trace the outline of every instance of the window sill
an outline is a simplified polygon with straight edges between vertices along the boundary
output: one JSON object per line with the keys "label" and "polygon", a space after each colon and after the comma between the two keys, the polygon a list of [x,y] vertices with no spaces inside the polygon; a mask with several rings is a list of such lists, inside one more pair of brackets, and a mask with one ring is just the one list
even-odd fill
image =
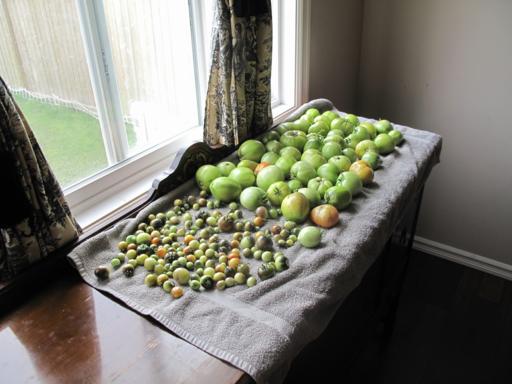
{"label": "window sill", "polygon": [[[94,205],[75,213],[75,218],[84,231],[91,227],[99,224],[113,212],[121,207],[128,207],[138,200],[142,196],[147,193],[151,186],[153,181],[158,175],[164,171],[165,167],[158,171],[135,181],[125,188]],[[173,160],[174,156],[168,159],[169,164]]]}
{"label": "window sill", "polygon": [[71,209],[77,221],[85,231],[88,227],[108,224],[109,215],[122,207],[126,208],[133,204],[140,204],[140,198],[150,190],[153,180],[170,166],[177,152],[182,148],[202,139],[202,129],[198,127],[190,130],[162,146],[146,153],[136,156],[125,163],[114,167],[99,174],[82,184],[66,190],[65,194]]}

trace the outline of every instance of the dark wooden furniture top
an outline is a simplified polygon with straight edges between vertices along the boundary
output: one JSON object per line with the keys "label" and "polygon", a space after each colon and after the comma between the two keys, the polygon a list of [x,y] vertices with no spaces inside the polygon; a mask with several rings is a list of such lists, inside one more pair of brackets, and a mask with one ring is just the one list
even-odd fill
{"label": "dark wooden furniture top", "polygon": [[68,267],[66,273],[29,300],[0,319],[0,383],[30,383],[34,382],[53,383],[113,383],[169,382],[176,383],[234,383],[250,380],[245,373],[176,337],[153,322],[141,316],[95,290],[83,282],[77,272]]}

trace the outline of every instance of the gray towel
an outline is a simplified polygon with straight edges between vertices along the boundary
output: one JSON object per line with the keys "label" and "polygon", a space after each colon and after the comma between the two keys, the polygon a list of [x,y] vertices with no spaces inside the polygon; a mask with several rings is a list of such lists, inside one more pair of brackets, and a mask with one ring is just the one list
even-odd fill
{"label": "gray towel", "polygon": [[[135,230],[137,225],[150,213],[168,210],[174,198],[187,195],[196,188],[192,180],[156,201],[138,214],[136,218],[120,222],[112,229],[100,234],[79,246],[69,256],[86,282],[100,290],[110,293],[138,312],[152,317],[180,337],[212,355],[230,363],[246,372],[258,382],[279,382],[283,380],[291,362],[305,345],[319,336],[347,295],[357,286],[384,246],[411,197],[425,182],[433,166],[440,161],[441,139],[439,135],[402,126],[395,125],[404,135],[406,141],[390,155],[383,157],[383,167],[375,172],[375,184],[366,188],[341,215],[341,223],[336,227],[326,231],[320,248],[312,250],[295,245],[283,251],[290,260],[290,268],[251,288],[240,286],[221,291],[195,292],[187,288],[184,297],[174,300],[160,288],[147,288],[143,282],[145,271],[138,267],[133,278],[125,278],[119,270],[115,271],[108,282],[98,282],[93,273],[95,266],[109,262],[117,253],[117,243]],[[319,99],[304,105],[288,119],[294,120],[312,105],[322,110],[332,109],[330,101]],[[255,275],[259,261],[250,260],[251,270]],[[251,213],[244,211],[244,217],[252,217]]]}

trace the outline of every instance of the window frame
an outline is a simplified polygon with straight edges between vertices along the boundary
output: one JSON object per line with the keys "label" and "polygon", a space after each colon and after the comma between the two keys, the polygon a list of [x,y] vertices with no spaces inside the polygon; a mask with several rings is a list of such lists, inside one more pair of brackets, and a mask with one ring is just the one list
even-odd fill
{"label": "window frame", "polygon": [[[204,114],[204,97],[207,87],[207,70],[210,64],[206,54],[205,32],[203,28],[205,15],[204,4],[201,0],[188,0],[189,4],[192,41],[194,45],[196,88],[198,111],[198,125],[157,145],[151,147],[135,155],[126,158],[128,149],[120,101],[118,95],[112,56],[110,51],[102,0],[76,0],[79,11],[81,28],[95,96],[109,163],[109,167],[63,189],[71,210],[80,224],[86,228],[120,207],[136,199],[149,188],[149,180],[157,176],[167,168],[180,148],[187,146],[196,141],[202,141],[202,122]],[[309,88],[309,56],[310,0],[278,0],[279,38],[276,57],[278,61],[279,80],[278,98],[272,100],[274,123],[278,123],[286,114],[307,100]],[[295,40],[295,44],[284,44],[291,39]],[[294,17],[283,17],[292,13]]]}

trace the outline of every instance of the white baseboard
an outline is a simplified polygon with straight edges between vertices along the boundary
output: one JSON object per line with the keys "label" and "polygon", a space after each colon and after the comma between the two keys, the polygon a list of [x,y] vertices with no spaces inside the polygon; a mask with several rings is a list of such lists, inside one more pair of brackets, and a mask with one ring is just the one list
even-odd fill
{"label": "white baseboard", "polygon": [[504,278],[508,280],[512,280],[512,265],[501,262],[479,255],[441,243],[420,237],[416,236],[413,244],[413,248],[422,252],[436,256],[488,273]]}

